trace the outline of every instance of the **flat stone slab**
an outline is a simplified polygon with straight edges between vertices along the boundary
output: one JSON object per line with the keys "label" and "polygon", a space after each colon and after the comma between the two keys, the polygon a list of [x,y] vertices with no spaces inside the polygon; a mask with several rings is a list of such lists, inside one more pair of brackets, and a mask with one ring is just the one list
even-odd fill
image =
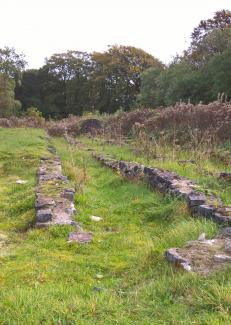
{"label": "flat stone slab", "polygon": [[84,243],[88,243],[92,241],[92,234],[83,232],[71,232],[69,235],[68,242],[73,242]]}
{"label": "flat stone slab", "polygon": [[169,262],[178,267],[181,267],[186,270],[198,273],[203,275],[207,275],[211,273],[219,270],[223,268],[231,262],[231,228],[229,227],[223,229],[215,238],[211,239],[197,240],[188,242],[186,246],[182,248],[172,248],[168,249],[165,253],[166,258]]}

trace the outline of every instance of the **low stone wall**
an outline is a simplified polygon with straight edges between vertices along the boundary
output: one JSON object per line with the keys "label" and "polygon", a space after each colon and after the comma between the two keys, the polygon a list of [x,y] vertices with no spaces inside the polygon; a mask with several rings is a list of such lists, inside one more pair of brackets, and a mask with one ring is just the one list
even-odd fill
{"label": "low stone wall", "polygon": [[[144,166],[140,164],[120,161],[103,156],[94,154],[94,157],[106,166],[120,172],[125,177],[129,179],[139,178],[144,180],[150,185],[153,190],[157,190],[162,193],[171,195],[185,199],[192,214],[200,215],[217,223],[224,225],[231,225],[231,208],[223,205],[221,200],[213,196],[209,196],[201,193],[195,183],[172,172]],[[197,240],[189,242],[184,248],[171,248],[165,251],[165,255],[166,259],[177,267],[180,267],[187,271],[195,272],[204,275],[219,270],[231,262],[231,227],[226,227],[213,239],[205,240],[205,234],[201,234]]]}
{"label": "low stone wall", "polygon": [[40,166],[38,170],[38,184],[36,188],[36,200],[35,204],[36,214],[36,226],[40,227],[49,225],[54,224],[73,224],[72,216],[75,211],[74,202],[74,196],[75,190],[71,188],[67,177],[62,174],[61,162],[54,148],[50,146],[49,149],[50,153],[47,157],[42,157],[41,160]]}
{"label": "low stone wall", "polygon": [[178,175],[174,172],[166,171],[155,168],[145,166],[141,164],[115,160],[98,154],[93,154],[94,157],[106,166],[120,172],[125,177],[129,179],[139,178],[145,180],[150,185],[153,190],[157,190],[164,194],[168,194],[185,199],[187,201],[189,208],[193,215],[197,214],[213,221],[219,224],[227,225],[231,225],[231,207],[225,206],[219,198],[210,195],[206,195],[200,191],[196,183]]}

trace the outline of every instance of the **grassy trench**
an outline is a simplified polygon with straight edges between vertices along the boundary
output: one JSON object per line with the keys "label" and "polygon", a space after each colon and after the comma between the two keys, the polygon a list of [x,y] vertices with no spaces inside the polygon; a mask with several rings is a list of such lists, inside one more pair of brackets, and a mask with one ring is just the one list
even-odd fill
{"label": "grassy trench", "polygon": [[[67,244],[67,237],[70,227],[57,226],[46,229],[37,229],[22,227],[22,222],[26,225],[34,218],[33,203],[34,198],[35,172],[38,162],[38,157],[45,152],[44,134],[38,130],[0,130],[0,134],[5,140],[4,145],[0,142],[1,164],[1,185],[6,190],[1,190],[0,232],[8,238],[0,250],[5,253],[0,255],[0,324],[160,324],[225,324],[231,322],[230,309],[231,291],[230,268],[224,271],[206,278],[172,269],[162,256],[167,247],[184,245],[186,240],[195,239],[202,231],[211,236],[217,231],[216,224],[189,217],[184,204],[167,197],[163,198],[156,193],[151,192],[144,184],[128,182],[109,170],[100,166],[87,150],[76,150],[71,154],[65,141],[61,139],[54,140],[60,154],[65,172],[71,179],[74,185],[80,184],[75,199],[78,212],[75,218],[82,223],[85,230],[93,232],[93,242],[87,245]],[[28,183],[13,191],[15,177],[27,179]],[[99,222],[90,221],[90,215],[102,216],[103,220]],[[30,164],[20,156],[29,152],[31,156]],[[14,200],[7,203],[9,192]],[[13,165],[6,170],[11,161]],[[8,160],[7,153],[11,152]]]}

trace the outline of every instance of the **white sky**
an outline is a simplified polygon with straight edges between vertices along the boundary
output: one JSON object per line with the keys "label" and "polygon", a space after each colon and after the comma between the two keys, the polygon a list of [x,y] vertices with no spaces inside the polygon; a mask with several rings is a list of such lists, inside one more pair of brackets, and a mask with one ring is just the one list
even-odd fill
{"label": "white sky", "polygon": [[76,50],[89,52],[106,50],[108,45],[118,44],[125,45],[132,45],[143,49],[166,63],[177,53],[181,53],[188,45],[191,32],[198,24],[201,19],[211,18],[215,11],[222,9],[231,9],[231,0],[125,0],[19,0],[0,0],[0,28],[1,32],[0,47],[7,45],[15,47],[18,52],[24,52],[30,68],[37,68],[43,65],[45,57],[48,57],[54,53],[60,53],[69,50]]}

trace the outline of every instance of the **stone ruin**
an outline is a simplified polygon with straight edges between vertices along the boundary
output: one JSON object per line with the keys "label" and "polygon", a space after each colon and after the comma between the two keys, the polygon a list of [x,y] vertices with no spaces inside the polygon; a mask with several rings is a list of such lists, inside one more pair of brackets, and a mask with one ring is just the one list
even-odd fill
{"label": "stone ruin", "polygon": [[74,197],[75,189],[71,187],[67,178],[67,177],[62,174],[61,162],[54,148],[50,146],[49,148],[50,154],[41,158],[41,162],[38,171],[38,183],[36,189],[36,200],[35,204],[36,214],[36,226],[38,227],[47,226],[53,224],[73,224],[72,216],[75,212],[74,201]]}
{"label": "stone ruin", "polygon": [[35,204],[36,214],[36,227],[44,227],[52,225],[74,225],[78,230],[69,233],[68,242],[89,243],[92,239],[92,234],[84,232],[79,223],[73,220],[72,217],[75,212],[74,199],[75,189],[71,187],[67,177],[62,174],[62,169],[60,159],[57,154],[55,148],[50,145],[48,148],[50,155],[41,158],[41,162],[38,171],[38,184],[36,188],[36,200]]}
{"label": "stone ruin", "polygon": [[183,268],[188,271],[195,272],[203,275],[207,275],[212,272],[219,270],[226,265],[231,262],[231,227],[227,227],[222,229],[220,233],[213,239],[206,239],[204,238],[192,241],[187,242],[186,246],[182,248],[171,248],[166,251],[165,255],[168,261],[172,263],[177,267]]}
{"label": "stone ruin", "polygon": [[165,252],[166,259],[177,266],[182,267],[186,270],[200,273],[205,275],[211,272],[219,269],[226,264],[231,261],[231,227],[226,226],[231,226],[231,207],[224,205],[220,199],[212,195],[207,195],[201,192],[196,183],[191,181],[172,172],[145,166],[141,164],[115,160],[98,154],[93,154],[94,157],[106,166],[120,172],[121,175],[129,179],[133,179],[138,178],[146,181],[153,190],[157,190],[163,194],[167,194],[184,199],[187,203],[192,215],[198,215],[222,225],[227,228],[223,228],[222,232],[213,239],[207,241],[205,238],[194,241],[188,242],[185,248],[171,248]]}
{"label": "stone ruin", "polygon": [[176,173],[146,166],[138,163],[133,163],[122,161],[120,161],[99,155],[94,154],[94,157],[105,165],[121,173],[121,175],[129,179],[139,178],[145,180],[153,190],[157,190],[164,194],[170,194],[173,196],[182,198],[187,201],[189,208],[193,215],[197,214],[220,224],[231,225],[231,207],[223,205],[222,201],[218,198],[214,196],[205,194],[199,191],[199,187],[196,183],[178,175]]}

